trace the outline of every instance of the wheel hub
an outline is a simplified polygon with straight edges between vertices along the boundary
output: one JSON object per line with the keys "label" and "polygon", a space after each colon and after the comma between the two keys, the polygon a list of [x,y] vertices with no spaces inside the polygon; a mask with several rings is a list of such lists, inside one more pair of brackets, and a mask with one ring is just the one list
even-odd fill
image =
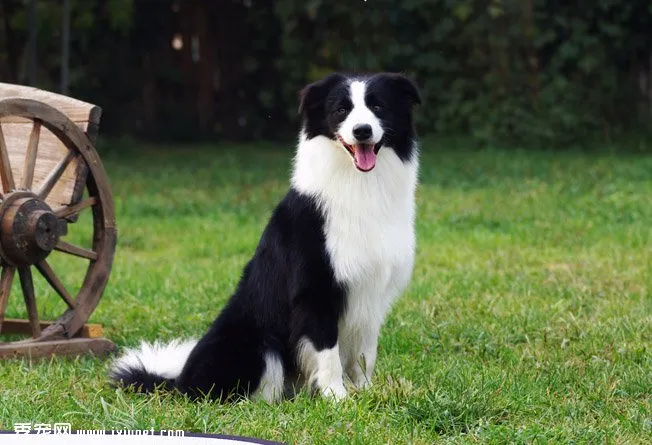
{"label": "wheel hub", "polygon": [[0,203],[0,257],[7,263],[20,267],[30,266],[46,258],[58,243],[59,237],[62,232],[58,219],[46,202],[30,192],[17,191],[5,195]]}

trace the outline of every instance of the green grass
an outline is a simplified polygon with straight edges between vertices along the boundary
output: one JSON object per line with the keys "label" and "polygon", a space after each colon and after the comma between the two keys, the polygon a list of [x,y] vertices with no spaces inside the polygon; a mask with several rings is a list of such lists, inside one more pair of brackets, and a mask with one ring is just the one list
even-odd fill
{"label": "green grass", "polygon": [[[107,381],[107,360],[90,358],[0,362],[0,428],[11,429],[15,422],[71,422],[74,428],[160,428],[251,436],[294,443],[427,444],[438,442],[519,442],[642,443],[652,439],[652,156],[634,155],[492,151],[478,152],[424,143],[418,203],[418,252],[412,285],[395,306],[383,328],[373,389],[338,404],[305,396],[273,406],[247,400],[234,404],[192,403],[180,397],[162,394],[142,396],[110,388]],[[108,289],[91,320],[104,324],[106,335],[121,346],[134,345],[138,340],[201,335],[231,293],[274,205],[286,191],[291,152],[289,147],[189,147],[113,146],[105,142],[101,154],[113,186],[119,227],[119,245]],[[71,288],[80,268],[58,257],[57,269]],[[62,308],[52,294],[39,300],[44,311],[54,314]],[[8,316],[23,316],[22,299],[13,297]],[[89,236],[80,225],[71,229],[80,241]]]}

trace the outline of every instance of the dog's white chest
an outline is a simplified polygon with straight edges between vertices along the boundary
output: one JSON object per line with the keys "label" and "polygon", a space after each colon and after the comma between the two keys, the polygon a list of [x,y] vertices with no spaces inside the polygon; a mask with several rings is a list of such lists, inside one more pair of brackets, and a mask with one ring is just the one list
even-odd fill
{"label": "dog's white chest", "polygon": [[381,321],[392,302],[406,287],[410,278],[414,261],[415,239],[414,231],[415,203],[418,163],[416,158],[409,162],[401,161],[393,150],[382,148],[378,154],[376,166],[370,173],[360,173],[353,168],[349,155],[333,146],[333,142],[323,137],[317,137],[309,141],[302,141],[296,160],[292,184],[299,190],[316,198],[325,216],[324,232],[327,249],[336,279],[347,288],[347,314],[359,313]]}
{"label": "dog's white chest", "polygon": [[342,188],[328,195],[323,202],[326,219],[324,228],[327,248],[336,279],[347,288],[347,313],[367,314],[373,318],[383,319],[392,302],[407,286],[413,269],[415,245],[414,222],[415,211],[414,194],[416,179],[416,166],[404,163],[390,152],[379,156],[377,168],[373,171],[365,174],[348,171],[330,185]]}
{"label": "dog's white chest", "polygon": [[[387,293],[383,290],[393,287],[404,288],[412,270],[415,243],[413,223],[406,215],[395,214],[390,216],[362,205],[357,208],[349,208],[345,211],[329,215],[325,228],[327,248],[336,279],[347,287],[350,293],[356,294],[365,293]],[[382,299],[383,295],[376,296]]]}
{"label": "dog's white chest", "polygon": [[375,332],[381,325],[394,300],[400,295],[409,282],[414,262],[414,234],[411,222],[402,218],[392,223],[375,220],[361,212],[346,218],[332,218],[327,225],[326,236],[328,249],[337,280],[347,288],[346,311],[340,323],[340,329],[344,337],[349,337],[359,329],[370,329]]}

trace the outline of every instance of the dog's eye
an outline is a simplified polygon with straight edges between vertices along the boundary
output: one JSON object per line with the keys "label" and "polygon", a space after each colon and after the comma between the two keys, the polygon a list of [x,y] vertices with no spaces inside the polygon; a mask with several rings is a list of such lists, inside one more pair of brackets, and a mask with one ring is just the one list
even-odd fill
{"label": "dog's eye", "polygon": [[346,108],[342,107],[341,107],[336,110],[336,114],[341,115],[345,114],[347,112]]}
{"label": "dog's eye", "polygon": [[372,107],[373,111],[380,111],[382,110],[382,106],[380,105],[375,105]]}

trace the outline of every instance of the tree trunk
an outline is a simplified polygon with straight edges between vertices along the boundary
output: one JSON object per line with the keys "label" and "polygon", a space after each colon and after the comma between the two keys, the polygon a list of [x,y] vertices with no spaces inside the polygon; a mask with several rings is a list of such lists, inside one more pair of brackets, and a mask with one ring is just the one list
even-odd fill
{"label": "tree trunk", "polygon": [[37,32],[38,34],[37,21],[36,0],[30,0],[28,14],[28,30],[29,34],[27,55],[28,61],[27,79],[29,85],[34,86],[36,85],[37,55]]}
{"label": "tree trunk", "polygon": [[12,0],[3,0],[0,4],[3,22],[7,54],[7,64],[5,68],[0,71],[0,75],[10,83],[19,83],[19,62],[20,46],[19,42],[21,39],[16,30],[11,25],[11,19],[14,15],[16,10],[16,3]]}
{"label": "tree trunk", "polygon": [[534,20],[534,0],[524,0],[524,24],[526,52],[526,65],[528,69],[528,84],[530,88],[531,96],[532,100],[536,102],[539,89],[539,80],[540,75],[539,60],[537,50],[534,45],[535,34],[536,30]]}
{"label": "tree trunk", "polygon": [[156,131],[157,117],[157,100],[155,76],[154,74],[152,60],[152,55],[150,51],[146,51],[142,58],[142,63],[143,83],[141,91],[143,126],[143,131],[148,135],[152,134]]}
{"label": "tree trunk", "polygon": [[244,136],[244,129],[240,120],[246,118],[239,113],[245,108],[241,103],[241,92],[244,74],[244,57],[248,52],[244,44],[247,40],[246,19],[247,10],[242,1],[230,0],[223,0],[212,5],[217,8],[215,16],[216,21],[212,29],[215,33],[215,38],[217,61],[217,66],[219,74],[219,99],[218,108],[224,134],[227,138],[236,139]]}
{"label": "tree trunk", "polygon": [[70,43],[70,21],[71,9],[70,0],[63,0],[62,21],[61,28],[61,69],[60,90],[61,94],[67,95],[69,87],[69,65]]}
{"label": "tree trunk", "polygon": [[211,33],[212,14],[210,14],[211,6],[204,8],[198,7],[194,10],[196,29],[196,43],[198,47],[195,49],[197,58],[196,63],[197,95],[196,106],[199,126],[203,133],[208,133],[212,129],[214,122],[214,91],[215,61],[213,39]]}
{"label": "tree trunk", "polygon": [[182,57],[182,70],[185,88],[188,93],[188,101],[186,105],[194,114],[198,129],[203,133],[208,133],[212,131],[215,121],[215,103],[214,96],[215,88],[214,81],[216,68],[215,63],[215,53],[213,29],[216,27],[214,13],[214,4],[194,0],[181,3],[180,17],[183,42]]}

